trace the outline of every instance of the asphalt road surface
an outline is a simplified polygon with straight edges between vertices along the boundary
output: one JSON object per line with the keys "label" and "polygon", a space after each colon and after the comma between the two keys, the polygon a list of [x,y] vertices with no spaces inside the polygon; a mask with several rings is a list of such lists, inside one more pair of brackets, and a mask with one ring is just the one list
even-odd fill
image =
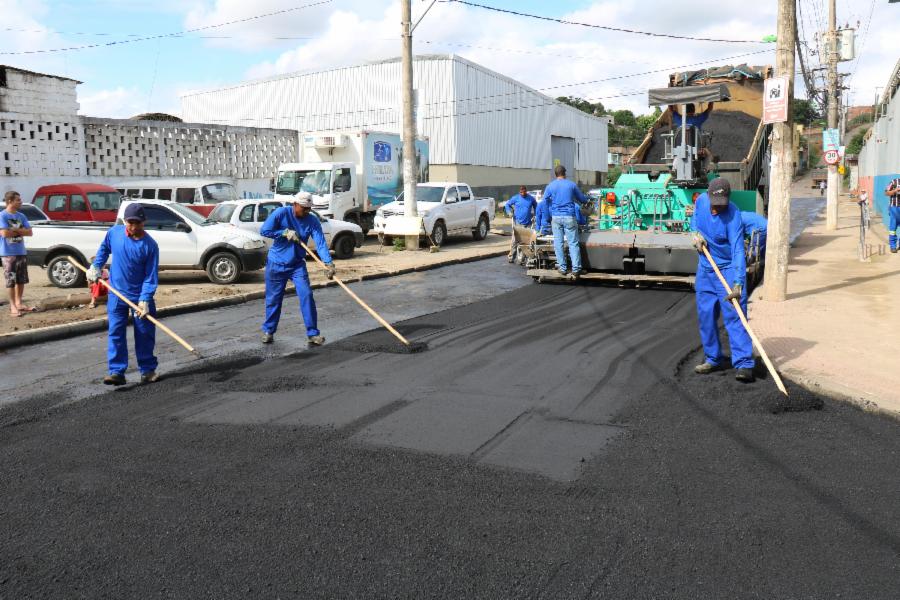
{"label": "asphalt road surface", "polygon": [[[826,400],[820,410],[772,413],[771,379],[740,386],[728,371],[701,378],[690,373],[698,341],[691,293],[528,284],[517,289],[405,321],[399,330],[428,349],[407,355],[379,329],[341,339],[311,352],[259,354],[242,347],[239,356],[191,365],[152,386],[135,386],[73,402],[71,389],[44,392],[0,411],[1,480],[0,597],[9,598],[838,598],[895,598],[900,587],[900,423]],[[473,275],[509,268],[500,259],[466,266]]]}

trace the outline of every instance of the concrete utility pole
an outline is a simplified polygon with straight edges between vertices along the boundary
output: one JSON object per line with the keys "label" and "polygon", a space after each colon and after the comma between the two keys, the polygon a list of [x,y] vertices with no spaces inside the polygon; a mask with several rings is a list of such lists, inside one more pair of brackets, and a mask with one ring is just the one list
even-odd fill
{"label": "concrete utility pole", "polygon": [[[412,27],[411,0],[401,0],[401,20],[403,45],[402,52],[402,66],[403,130],[402,134],[403,152],[403,171],[405,214],[410,222],[418,216],[417,210],[416,195],[417,172],[415,167],[416,147],[415,149],[416,133],[414,114]],[[405,250],[419,250],[419,237],[417,233],[405,237]]]}
{"label": "concrete utility pole", "polygon": [[[839,97],[837,68],[838,60],[836,22],[836,0],[829,0],[829,28],[826,34],[827,62],[827,128],[832,129],[838,128],[838,117],[839,111],[838,107]],[[839,183],[837,165],[828,165],[827,174],[826,230],[837,230],[838,214],[838,205]]]}
{"label": "concrete utility pole", "polygon": [[791,190],[794,169],[792,100],[795,64],[794,51],[797,25],[795,0],[779,0],[778,11],[776,60],[776,77],[788,77],[787,100],[788,105],[787,122],[773,124],[773,141],[770,170],[770,188],[768,218],[768,233],[764,282],[764,299],[779,302],[786,300],[790,233],[790,212]]}

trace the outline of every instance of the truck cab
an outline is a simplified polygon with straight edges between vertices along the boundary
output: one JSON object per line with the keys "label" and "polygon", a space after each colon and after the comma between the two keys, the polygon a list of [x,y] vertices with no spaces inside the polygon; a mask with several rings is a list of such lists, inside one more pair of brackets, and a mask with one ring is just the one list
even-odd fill
{"label": "truck cab", "polygon": [[325,162],[321,163],[290,163],[280,165],[274,185],[275,200],[283,202],[293,201],[295,194],[303,190],[312,194],[313,207],[321,216],[357,224],[365,231],[372,227],[370,222],[367,226],[362,210],[364,200],[358,192],[356,168],[352,162]]}

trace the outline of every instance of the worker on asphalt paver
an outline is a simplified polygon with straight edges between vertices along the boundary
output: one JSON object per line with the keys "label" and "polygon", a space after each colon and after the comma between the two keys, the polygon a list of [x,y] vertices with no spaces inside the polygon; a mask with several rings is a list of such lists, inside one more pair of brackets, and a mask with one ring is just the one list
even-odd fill
{"label": "worker on asphalt paver", "polygon": [[103,380],[103,384],[119,386],[126,383],[125,372],[128,366],[128,353],[126,333],[129,314],[134,313],[133,321],[135,352],[141,375],[141,383],[151,383],[158,380],[157,370],[158,362],[154,354],[156,326],[146,319],[147,315],[155,316],[156,309],[153,297],[158,285],[159,251],[157,243],[144,230],[145,215],[143,207],[136,202],[126,206],[123,217],[124,225],[114,225],[106,234],[87,273],[87,280],[94,284],[100,279],[103,267],[112,254],[112,262],[109,272],[109,280],[112,287],[138,306],[139,310],[133,311],[130,306],[113,294],[109,296],[107,305],[108,325],[108,374]]}
{"label": "worker on asphalt paver", "polygon": [[558,264],[557,268],[560,274],[566,276],[568,269],[565,248],[567,245],[572,264],[572,275],[577,278],[582,274],[580,248],[580,239],[577,213],[580,212],[579,204],[586,204],[591,202],[581,191],[575,183],[566,179],[566,168],[562,165],[558,165],[554,171],[556,179],[547,186],[543,195],[543,201],[548,202],[552,221],[551,226],[554,238],[554,249]]}
{"label": "worker on asphalt paver", "polygon": [[528,193],[525,186],[520,186],[518,195],[514,196],[507,201],[504,210],[507,215],[512,215],[513,219],[512,236],[511,248],[508,257],[509,262],[514,262],[516,255],[516,250],[521,240],[525,240],[530,234],[530,228],[532,224],[537,203],[534,197]]}
{"label": "worker on asphalt paver", "polygon": [[889,206],[889,239],[890,251],[894,253],[898,252],[898,228],[900,228],[900,178],[895,178],[890,181],[885,191],[888,198]]}
{"label": "worker on asphalt paver", "polygon": [[[687,125],[701,129],[708,118],[714,106],[714,102],[710,102],[705,110],[698,114],[694,104],[690,103],[686,105],[687,118],[686,121]],[[682,117],[678,110],[678,106],[670,105],[673,127],[681,127],[682,123]]]}
{"label": "worker on asphalt paver", "polygon": [[299,242],[308,243],[309,237],[313,238],[318,256],[326,265],[326,276],[330,279],[334,276],[335,270],[319,219],[311,214],[312,198],[310,193],[302,191],[296,194],[294,202],[278,209],[269,214],[260,231],[261,235],[275,240],[269,251],[265,271],[265,291],[266,311],[265,320],[262,326],[264,344],[272,342],[279,323],[284,294],[288,281],[293,281],[300,305],[300,309],[306,328],[309,345],[322,345],[325,339],[317,328],[317,313],[306,265],[306,252]]}
{"label": "worker on asphalt paver", "polygon": [[767,233],[767,219],[755,212],[745,211],[741,211],[741,218],[743,225],[745,237],[750,239],[750,249],[752,258],[757,258],[756,253],[758,249],[759,258],[765,257],[765,252]]}
{"label": "worker on asphalt paver", "polygon": [[[695,285],[698,320],[701,340],[704,348],[705,360],[694,369],[697,374],[707,374],[721,369],[724,360],[718,333],[718,318],[721,313],[729,338],[732,355],[731,359],[738,381],[749,382],[754,380],[753,369],[752,342],[731,302],[737,298],[745,315],[747,310],[747,299],[745,287],[746,271],[746,261],[744,247],[744,230],[739,209],[730,200],[730,185],[726,179],[718,178],[711,182],[707,192],[698,197],[692,219],[693,243],[700,254],[697,268]],[[703,252],[704,246],[733,290],[730,294],[726,291]]]}
{"label": "worker on asphalt paver", "polygon": [[552,222],[550,212],[549,203],[546,199],[542,198],[535,210],[535,221],[534,226],[536,235],[541,236],[549,235],[552,233],[551,222]]}

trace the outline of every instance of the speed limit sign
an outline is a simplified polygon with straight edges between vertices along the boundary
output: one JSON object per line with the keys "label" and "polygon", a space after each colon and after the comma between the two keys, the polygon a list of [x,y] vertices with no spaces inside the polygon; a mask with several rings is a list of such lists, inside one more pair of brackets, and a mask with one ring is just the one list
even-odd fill
{"label": "speed limit sign", "polygon": [[832,165],[837,164],[840,158],[838,150],[828,150],[824,155],[824,159],[827,164]]}

